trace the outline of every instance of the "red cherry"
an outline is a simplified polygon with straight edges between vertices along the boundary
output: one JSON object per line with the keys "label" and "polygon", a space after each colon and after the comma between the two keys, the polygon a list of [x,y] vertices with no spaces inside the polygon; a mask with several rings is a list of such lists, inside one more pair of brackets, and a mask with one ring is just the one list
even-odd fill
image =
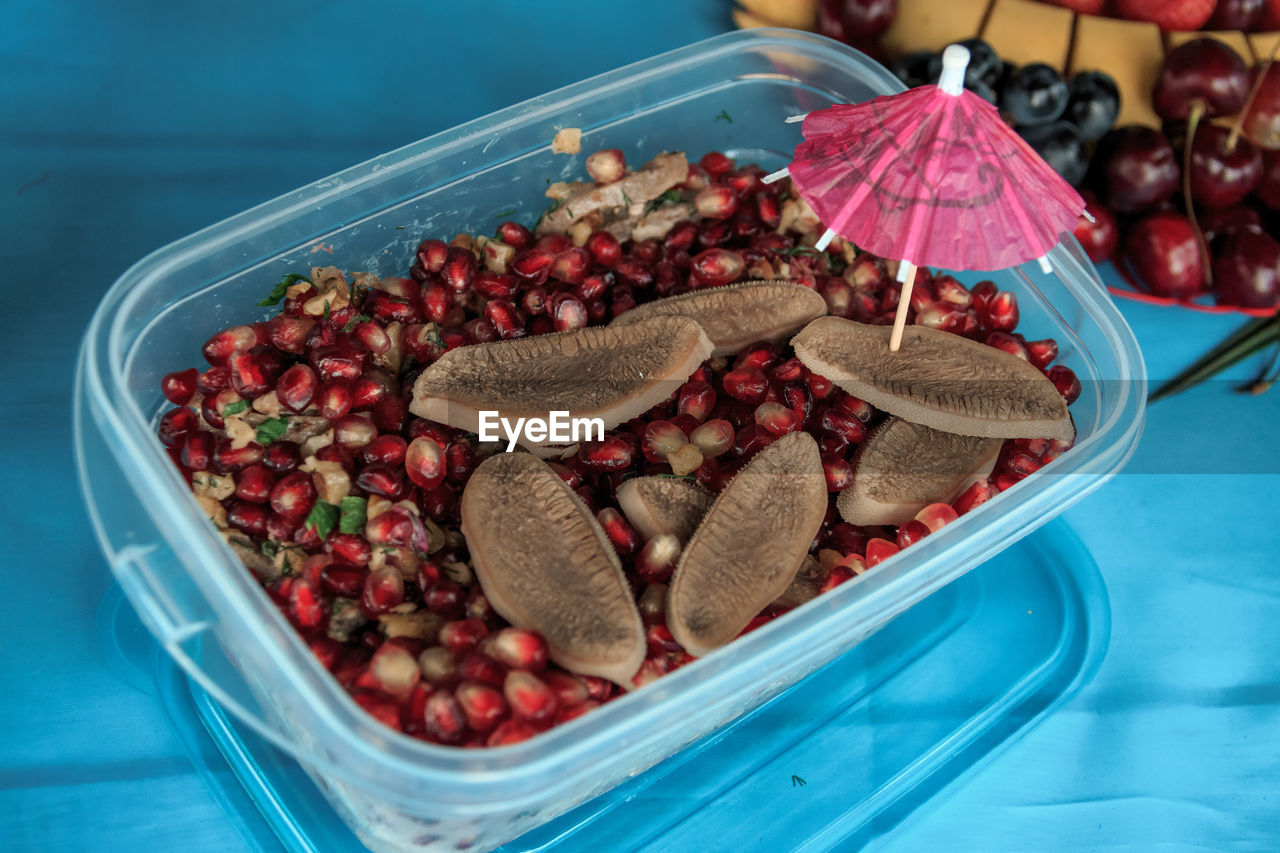
{"label": "red cherry", "polygon": [[1262,175],[1263,165],[1261,152],[1245,138],[1238,137],[1232,142],[1229,130],[1213,125],[1201,125],[1197,130],[1191,148],[1191,163],[1189,174],[1192,196],[1196,201],[1211,207],[1226,207],[1240,202],[1254,189]]}
{"label": "red cherry", "polygon": [[1125,243],[1125,256],[1152,293],[1161,296],[1177,298],[1188,298],[1200,292],[1204,276],[1199,247],[1193,227],[1187,217],[1171,212],[1160,212],[1151,215],[1137,223],[1130,231]]}
{"label": "red cherry", "polygon": [[1265,308],[1276,305],[1280,298],[1280,244],[1265,233],[1245,230],[1221,238],[1214,245],[1213,269],[1215,296],[1219,303],[1248,307]]}
{"label": "red cherry", "polygon": [[1081,244],[1089,258],[1096,264],[1109,259],[1114,255],[1119,237],[1119,232],[1114,215],[1104,206],[1099,203],[1092,192],[1085,190],[1082,195],[1086,202],[1086,211],[1095,218],[1092,223],[1082,215],[1079,219],[1074,230],[1075,237]]}

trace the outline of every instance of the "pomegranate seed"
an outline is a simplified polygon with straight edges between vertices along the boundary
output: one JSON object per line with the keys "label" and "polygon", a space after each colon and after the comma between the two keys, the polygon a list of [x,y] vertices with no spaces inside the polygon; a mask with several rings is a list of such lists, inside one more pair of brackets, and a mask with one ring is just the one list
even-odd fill
{"label": "pomegranate seed", "polygon": [[1013,448],[1005,448],[1009,451],[1004,455],[999,466],[1003,473],[1009,473],[1015,475],[1020,479],[1036,472],[1042,465],[1042,461],[1024,450]]}
{"label": "pomegranate seed", "polygon": [[236,498],[253,503],[262,504],[268,501],[271,490],[275,483],[275,476],[260,464],[251,464],[241,470],[236,477]]}
{"label": "pomegranate seed", "polygon": [[381,355],[387,353],[391,348],[392,342],[386,331],[381,326],[374,322],[363,322],[355,326],[354,333],[356,338],[373,353]]}
{"label": "pomegranate seed", "polygon": [[689,441],[701,452],[704,457],[718,457],[727,451],[733,446],[735,436],[733,426],[729,421],[722,419],[714,419],[706,422],[695,429],[689,437]]}
{"label": "pomegranate seed", "polygon": [[455,293],[464,293],[470,289],[477,270],[477,263],[476,256],[468,249],[457,246],[450,246],[444,264],[440,271],[442,279],[447,287]]}
{"label": "pomegranate seed", "polygon": [[363,308],[374,320],[384,324],[395,322],[407,324],[421,322],[423,317],[419,301],[378,290],[369,292],[364,301]]}
{"label": "pomegranate seed", "polygon": [[332,420],[340,419],[350,411],[352,403],[351,387],[343,381],[332,381],[321,384],[316,397],[317,406],[322,417]]}
{"label": "pomegranate seed", "polygon": [[626,172],[625,156],[620,149],[600,149],[588,156],[585,162],[586,171],[594,181],[604,184],[615,182],[624,176]]}
{"label": "pomegranate seed", "polygon": [[1073,371],[1064,365],[1056,365],[1048,370],[1047,375],[1062,396],[1069,405],[1075,402],[1080,396],[1082,389],[1080,382]]}
{"label": "pomegranate seed", "polygon": [[424,728],[428,735],[443,743],[454,743],[462,739],[466,729],[466,717],[459,703],[451,691],[442,689],[434,692],[427,698],[424,713]]}
{"label": "pomegranate seed", "polygon": [[420,292],[420,301],[422,312],[426,319],[433,323],[439,324],[445,322],[453,306],[453,298],[451,292],[441,284],[427,283],[422,288]]}
{"label": "pomegranate seed", "polygon": [[681,550],[681,542],[672,534],[659,534],[645,543],[636,558],[636,570],[638,578],[646,583],[664,583],[670,578]]}
{"label": "pomegranate seed", "polygon": [[409,651],[396,642],[385,642],[380,646],[371,659],[364,675],[356,683],[361,686],[379,690],[390,695],[400,697],[408,695],[419,682],[421,674],[417,661]]}
{"label": "pomegranate seed", "polygon": [[577,677],[568,673],[552,671],[544,674],[541,678],[553,692],[558,704],[562,709],[578,706],[588,701],[589,695],[585,683]]}
{"label": "pomegranate seed", "polygon": [[486,269],[477,273],[472,284],[474,290],[489,299],[512,299],[519,290],[519,282],[514,275],[505,273],[497,273]]}
{"label": "pomegranate seed", "polygon": [[482,621],[475,619],[465,619],[448,622],[440,629],[439,640],[457,658],[461,658],[476,648],[490,633]]}
{"label": "pomegranate seed", "polygon": [[313,400],[318,384],[318,380],[312,368],[305,364],[297,364],[284,371],[276,381],[275,391],[280,403],[287,409],[296,413],[306,410]]}
{"label": "pomegranate seed", "polygon": [[309,581],[299,578],[291,585],[289,593],[289,613],[293,620],[302,628],[314,628],[321,624],[325,615],[325,607],[322,599],[314,587]]}
{"label": "pomegranate seed", "polygon": [[831,381],[817,374],[811,373],[805,378],[813,398],[817,400],[824,400],[829,396],[834,386]]}
{"label": "pomegranate seed", "polygon": [[522,322],[514,306],[509,301],[496,299],[488,302],[483,309],[486,320],[496,333],[499,338],[506,340],[525,336],[525,330]]}
{"label": "pomegranate seed", "polygon": [[448,480],[461,486],[465,485],[470,476],[474,471],[478,463],[474,450],[466,440],[458,440],[449,444],[445,452],[447,475]]}
{"label": "pomegranate seed", "polygon": [[548,685],[536,676],[520,670],[512,670],[506,674],[503,686],[503,693],[514,715],[532,722],[538,722],[548,719],[554,714],[557,707],[556,694]]}
{"label": "pomegranate seed", "polygon": [[447,618],[458,618],[463,613],[463,596],[461,588],[457,585],[448,581],[442,581],[432,586],[424,595],[424,602],[429,610]]}
{"label": "pomegranate seed", "polygon": [[362,373],[364,355],[350,347],[335,344],[315,348],[309,353],[308,360],[316,370],[320,379],[327,382],[338,380],[354,381]]}
{"label": "pomegranate seed", "polygon": [[455,691],[456,700],[464,715],[468,726],[474,731],[483,733],[492,730],[509,712],[507,703],[502,694],[491,687],[467,682],[459,685]]}
{"label": "pomegranate seed", "polygon": [[1029,361],[1029,357],[1026,349],[1020,341],[1012,335],[1005,332],[994,331],[987,334],[984,341],[988,346],[1004,351],[1025,361]]}
{"label": "pomegranate seed", "polygon": [[866,425],[856,417],[834,409],[829,409],[822,412],[819,421],[819,425],[821,429],[840,436],[852,444],[858,444],[865,440],[867,433]]}
{"label": "pomegranate seed", "polygon": [[603,274],[592,274],[585,277],[575,290],[576,295],[585,303],[600,299],[610,287],[610,280]]}
{"label": "pomegranate seed", "polygon": [[920,510],[916,515],[914,520],[923,524],[931,532],[936,532],[947,524],[957,519],[959,514],[951,505],[944,503],[932,503]]}
{"label": "pomegranate seed", "polygon": [[[334,533],[325,540],[325,549],[333,558],[351,566],[364,566],[368,564],[371,558],[371,548],[368,542],[362,537],[356,534]],[[349,593],[353,595],[360,591],[356,590]]]}
{"label": "pomegranate seed", "polygon": [[997,293],[985,302],[984,306],[979,309],[979,315],[983,325],[992,330],[997,331],[1012,332],[1019,322],[1019,313],[1016,296],[1011,292],[1006,291]]}
{"label": "pomegranate seed", "polygon": [[603,441],[582,442],[577,457],[589,472],[605,472],[624,469],[631,464],[632,452],[630,445],[618,436],[606,435]]}
{"label": "pomegranate seed", "polygon": [[345,450],[355,450],[363,448],[373,441],[377,434],[376,428],[367,418],[360,415],[348,414],[337,420],[334,425],[334,437],[337,444]]}
{"label": "pomegranate seed", "polygon": [[241,448],[233,448],[231,442],[227,439],[220,439],[216,442],[213,458],[214,468],[221,472],[236,472],[250,465],[255,465],[261,462],[264,452],[262,446],[254,442],[250,442]]}
{"label": "pomegranate seed", "polygon": [[555,331],[559,332],[574,331],[585,327],[588,323],[587,309],[584,303],[575,296],[565,293],[558,293],[551,300],[551,314]]}
{"label": "pomegranate seed", "polygon": [[364,610],[372,616],[388,612],[404,602],[404,580],[397,568],[385,567],[370,572],[365,579],[361,601]]}
{"label": "pomegranate seed", "polygon": [[898,548],[905,548],[929,535],[931,531],[925,524],[918,520],[913,519],[899,527],[896,542]]}
{"label": "pomegranate seed", "polygon": [[231,501],[227,511],[227,521],[229,525],[251,536],[260,536],[265,534],[268,512],[266,508],[259,504],[241,501]]}
{"label": "pomegranate seed", "polygon": [[199,418],[193,410],[184,407],[172,409],[161,418],[157,430],[159,438],[166,447],[174,447],[187,435],[199,430]]}
{"label": "pomegranate seed", "polygon": [[900,551],[899,546],[883,538],[872,538],[867,542],[865,556],[865,564],[867,568],[874,567]]}
{"label": "pomegranate seed", "polygon": [[269,501],[273,510],[277,513],[288,518],[299,519],[309,513],[316,498],[316,490],[310,474],[296,471],[284,476],[271,490]]}
{"label": "pomegranate seed", "polygon": [[535,248],[516,255],[509,266],[509,270],[528,285],[541,285],[546,281],[555,258],[555,253]]}
{"label": "pomegranate seed", "polygon": [[322,588],[334,595],[349,598],[357,598],[362,594],[364,583],[364,573],[358,569],[345,567],[340,565],[330,565],[323,570],[320,580]]}
{"label": "pomegranate seed", "polygon": [[621,246],[616,237],[607,231],[595,231],[589,237],[585,247],[595,261],[603,266],[612,267],[621,259]]}
{"label": "pomegranate seed", "polygon": [[693,191],[697,191],[705,187],[709,182],[709,176],[706,169],[697,163],[689,163],[685,180],[680,186],[685,189]]}
{"label": "pomegranate seed", "polygon": [[536,729],[525,721],[516,719],[508,719],[497,726],[485,741],[486,746],[492,748],[515,744],[528,739],[537,733]]}
{"label": "pomegranate seed", "polygon": [[760,222],[769,229],[774,229],[779,225],[781,217],[779,203],[775,196],[761,193],[755,197],[756,209],[756,215]]}
{"label": "pomegranate seed", "polygon": [[738,210],[738,200],[733,190],[725,186],[708,186],[697,193],[694,200],[695,208],[700,216],[713,219],[726,219],[732,216]]}
{"label": "pomegranate seed", "polygon": [[278,474],[287,473],[297,468],[301,461],[297,443],[282,440],[274,442],[265,449],[263,460],[263,465],[270,470]]}
{"label": "pomegranate seed", "polygon": [[418,247],[416,253],[417,262],[421,264],[425,271],[429,273],[439,273],[443,267],[447,256],[449,246],[442,241],[433,239],[428,239],[421,242]]}
{"label": "pomegranate seed", "polygon": [[634,257],[622,257],[615,266],[615,274],[619,280],[637,288],[648,288],[654,282],[654,269],[650,264]]}
{"label": "pomegranate seed", "polygon": [[712,180],[718,179],[721,175],[734,169],[735,165],[731,159],[719,151],[711,151],[701,157],[698,164],[705,171]]}
{"label": "pomegranate seed", "polygon": [[534,671],[542,670],[546,666],[548,651],[546,643],[542,636],[536,632],[512,627],[502,629],[484,642],[484,650],[486,654],[503,664],[515,670]]}
{"label": "pomegranate seed", "polygon": [[823,594],[852,579],[857,575],[852,567],[842,564],[837,564],[827,574],[819,588],[819,594]]}
{"label": "pomegranate seed", "polygon": [[228,328],[213,335],[202,347],[202,354],[210,364],[217,366],[224,365],[232,355],[250,350],[258,344],[258,337],[256,332],[252,327],[245,325],[239,325]]}
{"label": "pomegranate seed", "polygon": [[843,555],[860,555],[864,553],[868,539],[867,534],[857,526],[841,521],[833,526],[830,536],[830,545]]}
{"label": "pomegranate seed", "polygon": [[755,422],[764,427],[776,436],[781,436],[797,430],[800,425],[800,419],[792,410],[777,402],[765,402],[756,408],[754,415]]}
{"label": "pomegranate seed", "polygon": [[622,556],[628,556],[636,552],[641,547],[641,541],[639,535],[615,508],[607,507],[600,510],[597,514],[597,519],[618,554]]}
{"label": "pomegranate seed", "polygon": [[355,481],[356,486],[367,493],[379,495],[395,500],[401,496],[404,491],[404,485],[397,471],[388,466],[378,463],[374,463],[365,466]]}
{"label": "pomegranate seed", "polygon": [[406,400],[399,396],[388,396],[377,402],[373,409],[374,422],[379,429],[385,432],[396,433],[401,432],[408,417],[408,412]]}
{"label": "pomegranate seed", "polygon": [[704,381],[688,381],[681,387],[678,397],[677,411],[681,414],[688,414],[700,422],[704,421],[710,413],[716,402],[716,394],[711,385]]}
{"label": "pomegranate seed", "polygon": [[667,420],[655,420],[645,426],[641,443],[642,453],[649,462],[658,463],[665,461],[670,454],[675,452],[688,443],[688,439],[682,430]]}
{"label": "pomegranate seed", "polygon": [[705,249],[694,257],[691,269],[691,277],[701,285],[706,287],[727,285],[736,279],[742,274],[745,264],[741,255],[734,251],[718,248]]}
{"label": "pomegranate seed", "polygon": [[519,251],[526,249],[532,246],[534,242],[534,236],[529,229],[517,222],[508,220],[503,222],[497,229],[497,235],[502,242]]}
{"label": "pomegranate seed", "polygon": [[228,388],[230,384],[230,378],[229,371],[225,365],[211,367],[197,376],[196,385],[198,391],[206,397],[213,395],[224,389]]}
{"label": "pomegranate seed", "polygon": [[335,443],[331,444],[319,449],[315,455],[317,460],[337,463],[345,472],[350,473],[353,471],[353,459],[350,453],[346,449]]}
{"label": "pomegranate seed", "polygon": [[768,381],[764,373],[758,367],[748,367],[731,371],[725,374],[722,380],[722,386],[726,394],[735,399],[754,405],[758,404],[763,401],[768,390]]}
{"label": "pomegranate seed", "polygon": [[822,464],[828,492],[833,493],[838,493],[849,487],[853,481],[853,470],[849,462],[837,455],[823,455]]}
{"label": "pomegranate seed", "polygon": [[180,460],[183,466],[193,471],[207,470],[211,465],[214,448],[214,439],[212,433],[193,431],[186,434],[182,440],[180,455]]}
{"label": "pomegranate seed", "polygon": [[834,401],[834,407],[844,413],[852,415],[864,424],[869,422],[875,413],[874,408],[865,401],[842,392]]}
{"label": "pomegranate seed", "polygon": [[496,689],[501,689],[506,675],[506,669],[501,664],[479,651],[473,651],[465,656],[458,665],[458,675],[461,680],[474,682],[487,685]]}
{"label": "pomegranate seed", "polygon": [[424,680],[436,687],[452,684],[456,679],[456,661],[450,652],[442,646],[436,646],[425,649],[419,656],[418,663]]}
{"label": "pomegranate seed", "polygon": [[194,367],[187,370],[170,373],[164,376],[161,381],[161,387],[162,393],[167,400],[176,406],[187,406],[197,390],[196,384],[199,373]]}
{"label": "pomegranate seed", "polygon": [[775,437],[769,430],[757,424],[751,424],[738,432],[734,444],[735,454],[745,461],[772,443]]}

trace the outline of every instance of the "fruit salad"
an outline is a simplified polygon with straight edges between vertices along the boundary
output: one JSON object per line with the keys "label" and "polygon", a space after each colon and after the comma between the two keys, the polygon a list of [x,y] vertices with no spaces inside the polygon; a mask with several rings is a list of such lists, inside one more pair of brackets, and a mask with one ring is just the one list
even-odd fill
{"label": "fruit salad", "polygon": [[[202,347],[208,367],[176,370],[161,381],[170,408],[159,420],[158,435],[210,520],[321,663],[365,710],[388,726],[426,742],[491,748],[524,740],[646,685],[865,572],[1034,473],[1071,447],[1075,431],[1067,408],[1082,390],[1051,339],[1029,340],[1019,332],[1017,297],[984,280],[968,288],[951,275],[919,270],[902,351],[889,354],[887,337],[900,294],[895,265],[837,239],[825,252],[812,248],[823,226],[784,181],[765,186],[763,170],[712,151],[694,162],[674,151],[632,168],[616,148],[587,157],[588,180],[550,185],[548,210],[534,223],[504,220],[492,234],[427,235],[399,277],[321,267],[283,277],[261,300],[275,316],[217,331]],[[510,425],[569,412],[589,427],[582,436]]]}

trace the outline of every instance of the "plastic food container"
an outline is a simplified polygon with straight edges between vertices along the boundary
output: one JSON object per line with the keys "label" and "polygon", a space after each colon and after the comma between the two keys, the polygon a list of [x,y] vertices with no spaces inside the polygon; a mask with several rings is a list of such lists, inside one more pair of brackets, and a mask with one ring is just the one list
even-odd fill
{"label": "plastic food container", "polygon": [[[772,169],[784,163],[799,134],[784,118],[837,102],[855,102],[901,88],[888,72],[847,46],[794,31],[757,30],[724,35],[559,90],[377,158],[224,221],[156,252],[129,269],[106,295],[86,334],[77,371],[75,427],[79,474],[99,539],[121,588],[158,641],[195,681],[249,731],[295,758],[362,842],[377,851],[494,847],[619,784],[717,730],[851,648],[889,620],[1035,529],[1098,486],[1125,464],[1142,430],[1146,374],[1136,342],[1077,245],[1070,240],[1050,253],[1056,273],[1047,277],[1033,265],[984,276],[1017,293],[1025,331],[1059,340],[1063,361],[1079,375],[1085,391],[1072,409],[1080,435],[1075,447],[1037,474],[871,571],[697,662],[528,742],[493,750],[463,750],[427,744],[389,730],[361,710],[321,666],[207,521],[153,433],[165,404],[158,390],[160,376],[177,366],[200,363],[199,346],[215,330],[250,318],[267,284],[313,263],[319,246],[326,262],[385,275],[401,273],[421,236],[490,229],[510,207],[527,220],[544,207],[546,180],[579,175],[584,154],[601,147],[621,147],[633,163],[672,148],[698,155],[713,148]],[[574,158],[551,154],[549,141],[562,126],[583,129],[583,153]]]}

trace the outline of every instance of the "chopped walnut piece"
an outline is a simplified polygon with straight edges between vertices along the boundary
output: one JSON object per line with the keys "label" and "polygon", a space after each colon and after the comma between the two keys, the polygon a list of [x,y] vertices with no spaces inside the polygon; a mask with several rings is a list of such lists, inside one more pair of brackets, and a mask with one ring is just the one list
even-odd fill
{"label": "chopped walnut piece", "polygon": [[394,612],[382,614],[377,618],[387,639],[399,637],[407,637],[423,639],[435,639],[444,622],[443,618],[428,610],[419,610],[411,613],[402,613]]}
{"label": "chopped walnut piece", "polygon": [[563,128],[557,132],[552,142],[552,152],[558,154],[577,154],[581,147],[581,130],[577,128]]}
{"label": "chopped walnut piece", "polygon": [[301,471],[313,473],[313,480],[320,498],[328,503],[337,505],[349,494],[351,485],[350,475],[345,471],[340,462],[320,460],[314,456],[308,456],[299,467]]}
{"label": "chopped walnut piece", "polygon": [[311,274],[312,285],[319,293],[302,305],[304,313],[317,317],[323,316],[327,305],[330,312],[346,308],[350,303],[350,290],[344,275],[337,267],[312,267]]}
{"label": "chopped walnut piece", "polygon": [[197,496],[206,496],[216,501],[220,501],[229,497],[235,492],[235,483],[233,477],[229,474],[220,474],[207,471],[197,471],[192,474],[192,489]]}
{"label": "chopped walnut piece", "polygon": [[260,395],[252,401],[252,410],[271,417],[279,417],[282,412],[281,405],[275,390],[270,390]]}
{"label": "chopped walnut piece", "polygon": [[502,241],[490,238],[485,240],[481,248],[481,258],[487,270],[497,273],[507,273],[508,265],[515,256],[515,248]]}
{"label": "chopped walnut piece", "polygon": [[331,428],[321,433],[312,435],[301,442],[300,450],[300,454],[304,457],[314,456],[321,448],[331,445],[334,441],[334,430]]}
{"label": "chopped walnut piece", "polygon": [[203,495],[197,494],[196,499],[202,509],[219,530],[228,528],[226,510],[219,501],[208,495]]}
{"label": "chopped walnut piece", "polygon": [[231,448],[236,450],[244,448],[250,443],[256,440],[256,430],[239,414],[224,417],[224,430],[231,443]]}

